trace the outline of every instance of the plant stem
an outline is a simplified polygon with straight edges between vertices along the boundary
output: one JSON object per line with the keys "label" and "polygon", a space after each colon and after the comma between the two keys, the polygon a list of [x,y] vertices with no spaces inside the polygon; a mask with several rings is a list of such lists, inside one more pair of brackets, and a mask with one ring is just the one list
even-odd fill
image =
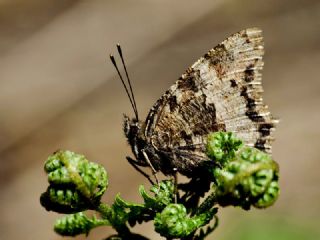
{"label": "plant stem", "polygon": [[197,211],[196,214],[200,214],[205,212],[212,208],[217,202],[217,195],[215,189],[214,189],[212,193],[202,202]]}

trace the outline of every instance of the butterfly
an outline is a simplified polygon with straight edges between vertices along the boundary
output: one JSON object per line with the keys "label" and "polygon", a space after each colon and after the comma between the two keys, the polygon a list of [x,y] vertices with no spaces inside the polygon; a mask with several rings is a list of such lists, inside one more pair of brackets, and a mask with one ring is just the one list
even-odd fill
{"label": "butterfly", "polygon": [[117,45],[118,49],[126,74],[129,86],[126,86],[117,66],[114,57],[110,55],[112,61],[121,79],[135,113],[135,118],[124,117],[124,132],[129,144],[136,159],[126,158],[139,172],[148,177],[139,167],[150,167],[154,173],[159,171],[167,175],[173,175],[178,172],[188,177],[193,177],[202,173],[207,163],[211,161],[206,154],[206,136],[211,132],[223,131],[232,132],[246,144],[271,154],[271,144],[274,139],[272,135],[278,120],[273,117],[264,103],[262,98],[261,71],[263,67],[263,56],[264,52],[262,32],[259,28],[248,28],[232,35],[212,49],[187,69],[177,81],[159,98],[150,110],[144,122],[139,119],[131,84],[123,58],[121,47]]}

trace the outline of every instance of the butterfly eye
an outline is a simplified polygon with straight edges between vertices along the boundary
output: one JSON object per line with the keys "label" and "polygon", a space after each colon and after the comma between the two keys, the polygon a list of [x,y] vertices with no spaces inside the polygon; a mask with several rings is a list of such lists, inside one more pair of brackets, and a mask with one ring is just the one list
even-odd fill
{"label": "butterfly eye", "polygon": [[127,138],[129,135],[131,126],[130,125],[130,119],[126,116],[124,116],[124,119],[123,130]]}

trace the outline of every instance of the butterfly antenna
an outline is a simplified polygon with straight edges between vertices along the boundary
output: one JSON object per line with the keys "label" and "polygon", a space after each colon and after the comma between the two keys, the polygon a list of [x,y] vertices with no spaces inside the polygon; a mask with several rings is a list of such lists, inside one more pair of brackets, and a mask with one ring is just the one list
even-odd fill
{"label": "butterfly antenna", "polygon": [[120,44],[117,44],[117,49],[121,59],[124,69],[126,74],[127,80],[128,81],[131,94],[131,95],[135,109],[135,112],[137,120],[138,120],[138,112],[136,103],[134,95],[133,90],[129,76],[127,70],[124,59],[122,52],[122,50]]}
{"label": "butterfly antenna", "polygon": [[136,111],[135,106],[133,103],[133,100],[132,100],[127,87],[119,70],[116,63],[114,56],[110,54],[110,59],[114,66],[118,74],[118,76],[119,76],[124,87],[128,97],[130,101],[132,107],[137,118],[137,116],[138,116]]}

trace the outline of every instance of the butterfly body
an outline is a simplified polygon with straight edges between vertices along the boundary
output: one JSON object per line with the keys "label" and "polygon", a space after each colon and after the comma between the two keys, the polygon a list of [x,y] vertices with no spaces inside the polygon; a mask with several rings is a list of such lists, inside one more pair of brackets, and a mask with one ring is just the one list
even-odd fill
{"label": "butterfly body", "polygon": [[153,106],[144,122],[125,117],[124,130],[129,143],[136,158],[136,164],[140,166],[151,166],[155,172],[160,171],[167,175],[172,175],[177,171],[190,177],[200,173],[210,161],[205,152],[206,140],[207,136],[210,132],[223,131],[233,132],[247,144],[269,153],[271,153],[272,132],[277,122],[270,113],[267,106],[263,104],[262,99],[261,72],[263,65],[262,57],[264,52],[263,47],[263,40],[260,29],[250,27],[231,36],[211,50],[190,67],[165,93]]}
{"label": "butterfly body", "polygon": [[[196,173],[196,170],[200,170],[200,166],[196,166],[195,159],[191,160],[187,159],[183,159],[183,156],[180,151],[175,150],[174,148],[168,145],[166,149],[157,147],[150,138],[146,137],[144,134],[145,129],[142,122],[138,122],[134,119],[132,120],[126,117],[124,126],[127,138],[130,145],[132,149],[133,154],[135,155],[136,161],[135,163],[139,166],[147,167],[151,165],[155,172],[160,171],[166,175],[173,175],[177,171],[187,176],[191,176]],[[201,157],[201,161],[197,162],[203,164],[205,160],[210,161],[204,153]],[[186,151],[190,151],[192,147],[188,147],[190,148]],[[205,149],[202,149],[203,154]]]}

